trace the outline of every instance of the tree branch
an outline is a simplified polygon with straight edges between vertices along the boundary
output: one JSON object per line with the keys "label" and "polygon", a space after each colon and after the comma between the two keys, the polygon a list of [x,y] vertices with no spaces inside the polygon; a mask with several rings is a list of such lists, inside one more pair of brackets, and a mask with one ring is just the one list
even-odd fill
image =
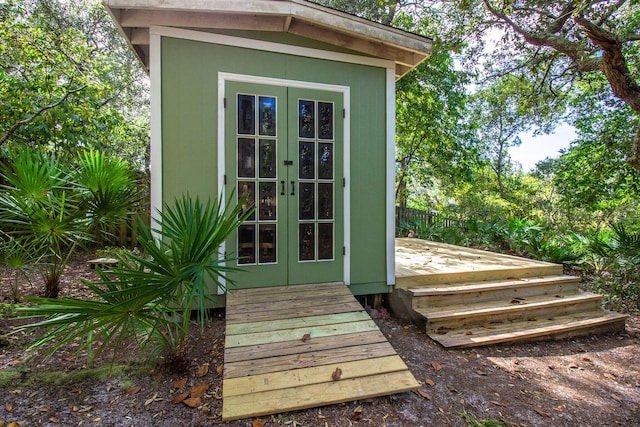
{"label": "tree branch", "polygon": [[11,126],[0,139],[0,147],[21,127],[29,123],[42,114],[46,111],[56,107],[68,99],[70,95],[81,91],[85,89],[88,85],[83,85],[75,89],[68,90],[61,98],[54,102],[46,105],[40,108],[40,109],[30,116],[18,121]]}
{"label": "tree branch", "polygon": [[523,37],[528,43],[537,46],[543,46],[550,47],[568,56],[576,65],[579,71],[585,72],[601,70],[602,64],[600,59],[596,58],[584,58],[581,51],[579,44],[562,37],[549,32],[539,32],[535,33],[527,30],[492,5],[489,0],[483,0],[485,6],[489,12],[508,25],[517,33]]}
{"label": "tree branch", "polygon": [[550,24],[548,28],[550,32],[555,34],[559,32],[565,24],[572,14],[575,9],[574,1],[569,1],[565,6],[562,11],[561,15]]}
{"label": "tree branch", "polygon": [[581,16],[575,16],[574,21],[584,29],[587,36],[594,43],[602,48],[602,70],[610,84],[614,95],[630,106],[636,113],[640,114],[640,86],[634,80],[628,67],[626,59],[622,50],[622,41],[614,34],[598,26],[585,18]]}
{"label": "tree branch", "polygon": [[598,26],[602,26],[611,17],[613,13],[620,9],[626,2],[628,0],[619,0],[618,2],[611,6],[611,7],[599,20],[597,24]]}

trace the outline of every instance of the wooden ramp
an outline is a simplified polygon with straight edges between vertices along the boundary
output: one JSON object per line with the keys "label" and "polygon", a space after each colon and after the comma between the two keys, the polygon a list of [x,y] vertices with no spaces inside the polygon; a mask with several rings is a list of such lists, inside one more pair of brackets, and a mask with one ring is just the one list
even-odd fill
{"label": "wooden ramp", "polygon": [[346,286],[341,283],[335,283],[238,290],[228,292],[226,308],[226,334],[222,416],[225,421],[309,408],[414,390],[420,387],[405,364]]}

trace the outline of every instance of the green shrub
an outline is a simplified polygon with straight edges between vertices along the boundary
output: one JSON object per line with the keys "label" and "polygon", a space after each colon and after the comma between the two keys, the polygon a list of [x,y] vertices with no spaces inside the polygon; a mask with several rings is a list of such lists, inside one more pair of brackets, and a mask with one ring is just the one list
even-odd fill
{"label": "green shrub", "polygon": [[10,158],[7,164],[0,163],[0,180],[6,182],[0,194],[0,229],[4,231],[3,243],[16,242],[11,248],[16,258],[18,249],[24,253],[20,257],[32,263],[44,266],[43,276],[45,285],[44,297],[55,298],[59,295],[61,276],[69,260],[78,248],[94,240],[95,231],[103,233],[107,224],[117,225],[139,197],[135,178],[124,161],[91,150],[81,156],[80,167],[75,169],[69,164],[63,165],[54,157],[35,150],[26,149]]}
{"label": "green shrub", "polygon": [[49,355],[76,339],[81,343],[77,351],[87,350],[90,362],[106,349],[112,349],[114,358],[122,342],[132,339],[143,349],[150,349],[148,353],[163,352],[170,364],[179,366],[184,360],[192,309],[196,311],[200,326],[204,327],[212,293],[230,283],[223,281],[226,272],[234,269],[228,266],[219,251],[221,245],[251,213],[252,209],[242,211],[243,200],[233,206],[234,194],[225,203],[221,197],[217,202],[204,204],[198,199],[193,200],[186,196],[171,205],[165,205],[158,221],[157,239],[149,227],[140,221],[138,225],[140,234],[138,241],[144,251],[144,257],[127,251],[119,255],[120,263],[107,274],[99,271],[101,281],[86,284],[94,295],[89,299],[64,298],[59,300],[48,298],[29,298],[33,306],[18,307],[17,316],[34,317],[46,316],[44,320],[18,328],[18,330],[37,330],[39,335],[28,347],[29,352],[42,350]]}

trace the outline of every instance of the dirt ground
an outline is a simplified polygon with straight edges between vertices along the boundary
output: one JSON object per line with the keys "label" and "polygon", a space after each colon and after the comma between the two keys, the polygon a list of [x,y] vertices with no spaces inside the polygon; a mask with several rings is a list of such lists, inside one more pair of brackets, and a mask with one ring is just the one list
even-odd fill
{"label": "dirt ground", "polygon": [[[625,333],[558,341],[498,345],[466,350],[445,350],[416,327],[393,317],[375,321],[422,385],[420,391],[222,424],[220,419],[224,334],[224,311],[214,312],[206,330],[202,332],[195,328],[190,342],[188,371],[174,374],[146,362],[145,358],[129,348],[117,354],[115,367],[107,375],[104,369],[83,370],[85,359],[73,357],[73,348],[45,360],[37,357],[27,364],[22,346],[34,338],[25,334],[0,338],[0,426],[217,426],[336,426],[466,426],[465,413],[468,420],[499,420],[510,426],[640,426],[640,320],[636,314],[629,317]],[[72,261],[65,276],[61,296],[81,296],[85,293],[78,278],[91,279],[93,274],[85,264],[91,254],[85,254]],[[0,303],[12,303],[8,277],[0,277]],[[21,281],[20,290],[21,295],[37,295],[41,288],[35,276],[33,286]],[[9,332],[18,320],[0,317],[0,335]],[[187,392],[201,394],[200,399],[172,403],[175,397]],[[109,364],[103,360],[97,367]]]}

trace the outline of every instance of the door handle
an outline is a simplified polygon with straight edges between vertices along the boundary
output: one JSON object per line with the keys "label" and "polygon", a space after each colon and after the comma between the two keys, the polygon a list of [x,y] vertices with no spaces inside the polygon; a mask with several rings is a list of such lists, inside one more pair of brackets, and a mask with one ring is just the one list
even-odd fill
{"label": "door handle", "polygon": [[294,196],[295,196],[295,181],[290,181],[291,183],[291,195]]}
{"label": "door handle", "polygon": [[285,181],[283,181],[285,180],[281,181],[281,194],[279,195],[284,196],[285,194]]}

